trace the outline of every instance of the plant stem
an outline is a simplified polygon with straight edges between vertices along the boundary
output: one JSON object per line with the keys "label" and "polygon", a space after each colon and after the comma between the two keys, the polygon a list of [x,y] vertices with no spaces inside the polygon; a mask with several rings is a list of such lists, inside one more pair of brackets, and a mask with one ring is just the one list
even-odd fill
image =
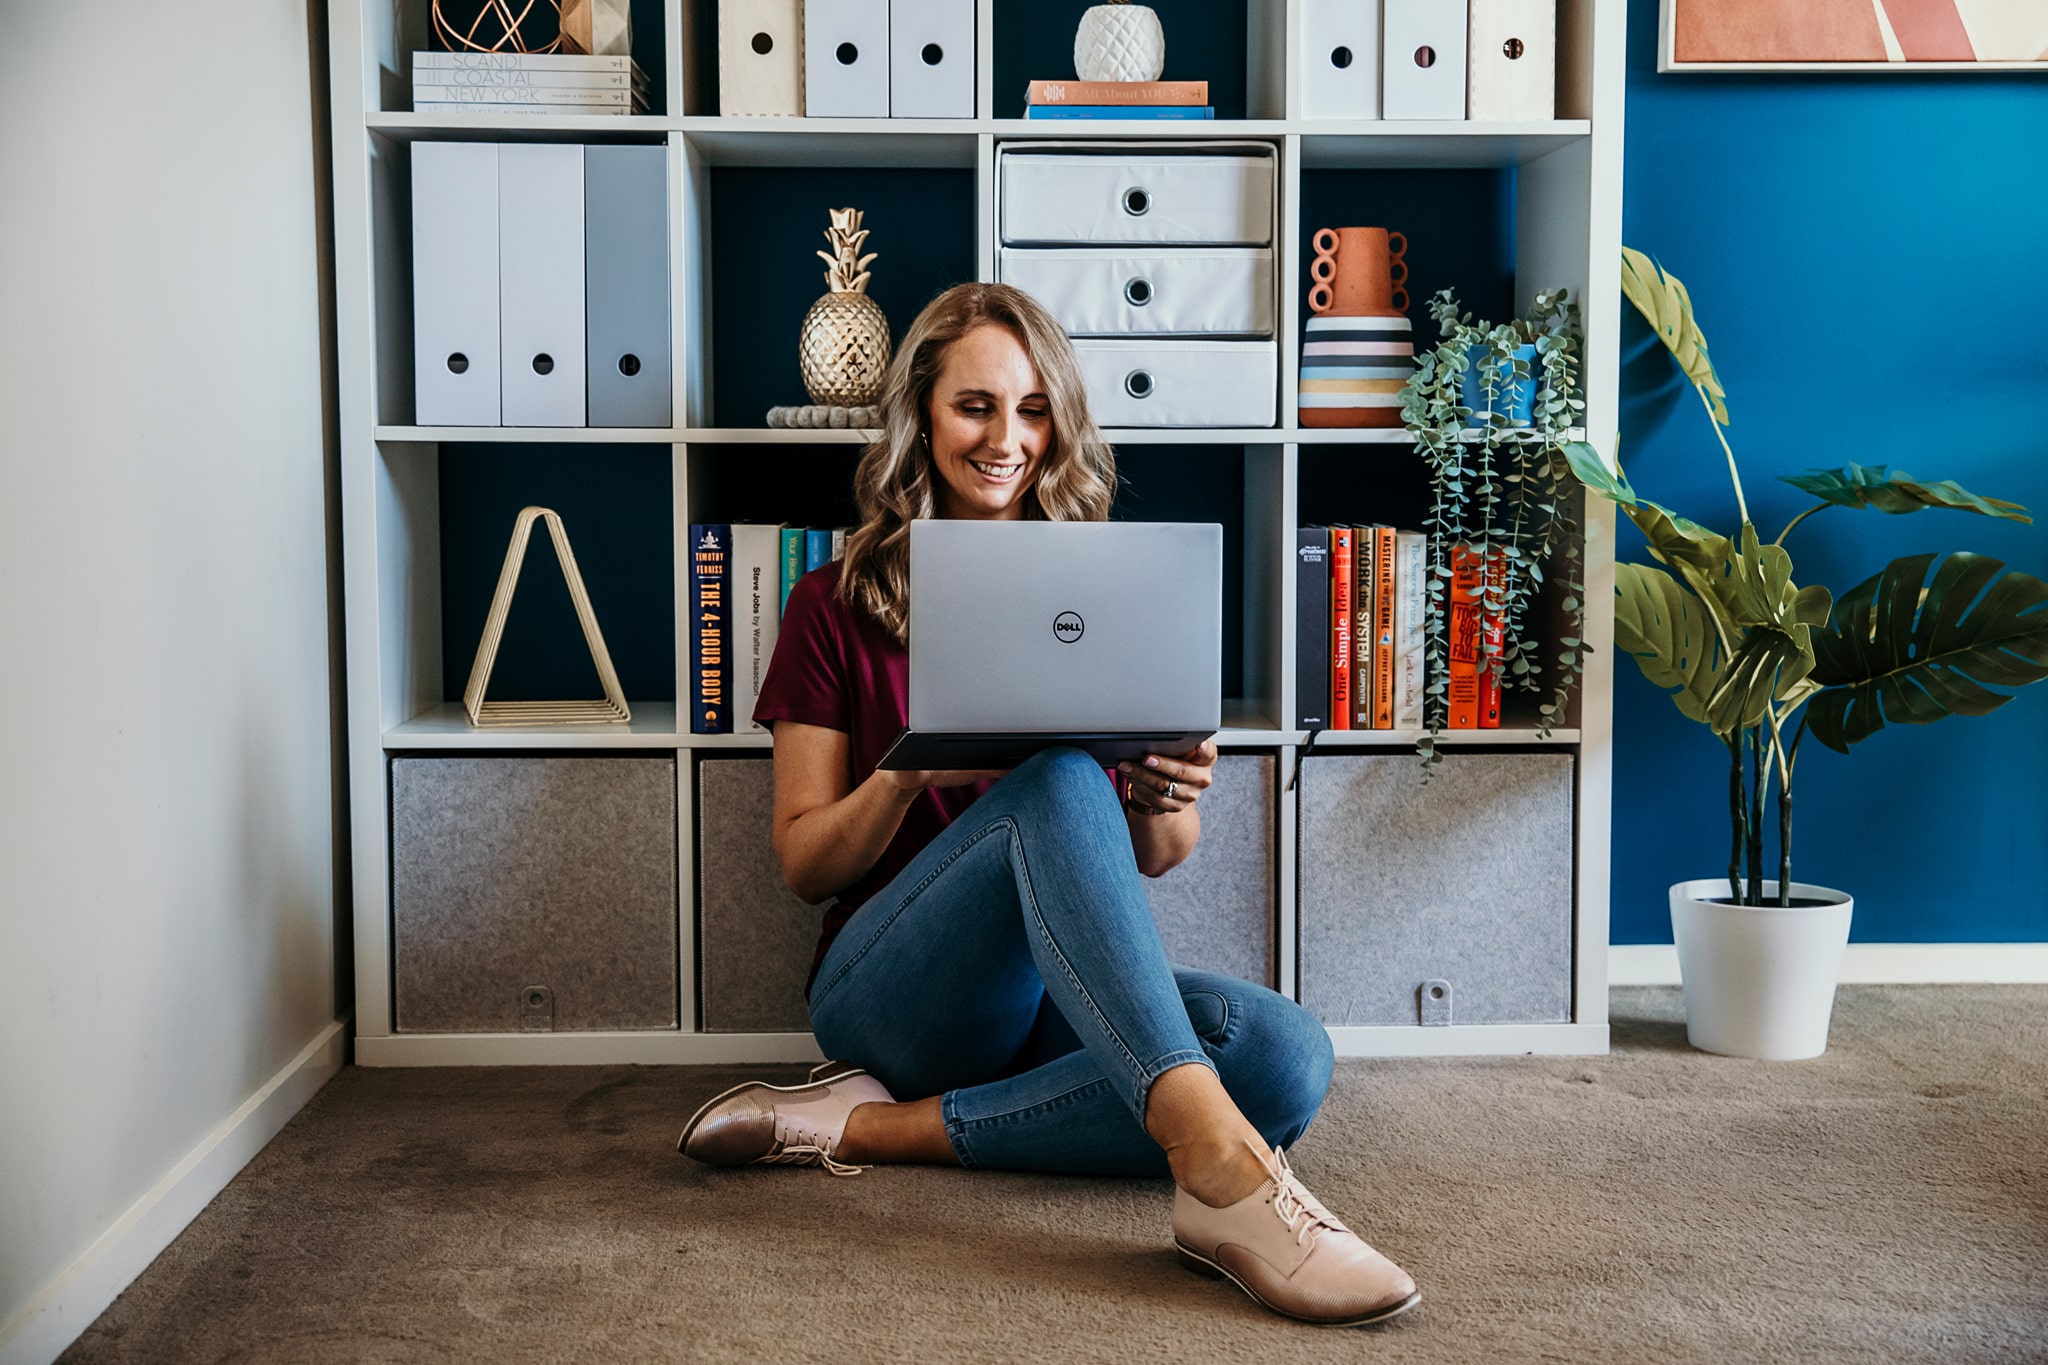
{"label": "plant stem", "polygon": [[1827,508],[1830,504],[1823,502],[1806,510],[1790,521],[1773,543],[1781,547],[1792,530],[1805,519]]}
{"label": "plant stem", "polygon": [[1728,870],[1732,904],[1742,904],[1741,861],[1747,833],[1747,821],[1741,740],[1740,732],[1736,731],[1724,737],[1731,756],[1730,783],[1730,804],[1732,839]]}
{"label": "plant stem", "polygon": [[1749,842],[1747,853],[1748,897],[1741,903],[1753,906],[1762,904],[1763,823],[1769,788],[1769,766],[1765,757],[1761,727],[1751,727],[1752,797],[1750,805]]}
{"label": "plant stem", "polygon": [[1735,459],[1726,439],[1719,418],[1714,416],[1712,403],[1701,384],[1695,383],[1695,389],[1707,409],[1716,434],[1724,449],[1738,505],[1739,518],[1742,523],[1748,523],[1750,519],[1746,509],[1746,500],[1744,496]]}

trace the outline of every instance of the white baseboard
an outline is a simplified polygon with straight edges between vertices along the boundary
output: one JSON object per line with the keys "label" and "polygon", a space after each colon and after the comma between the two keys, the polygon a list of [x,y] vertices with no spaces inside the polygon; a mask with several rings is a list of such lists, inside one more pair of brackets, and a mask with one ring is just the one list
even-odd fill
{"label": "white baseboard", "polygon": [[226,1186],[342,1066],[350,1021],[346,1016],[325,1027],[293,1061],[276,1074],[216,1128],[72,1262],[0,1325],[0,1365],[47,1365],[63,1352]]}
{"label": "white baseboard", "polygon": [[[2048,943],[1961,943],[1929,944],[1849,944],[1839,980],[1846,984],[1971,983],[2048,983]],[[1615,986],[1644,985],[1677,985],[1680,981],[1676,951],[1673,945],[1614,945],[1609,948],[1609,984]]]}

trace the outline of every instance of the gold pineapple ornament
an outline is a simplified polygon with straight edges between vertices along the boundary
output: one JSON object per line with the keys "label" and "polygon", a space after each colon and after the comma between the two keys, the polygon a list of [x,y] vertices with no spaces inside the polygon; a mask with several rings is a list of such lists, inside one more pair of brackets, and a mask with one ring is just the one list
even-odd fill
{"label": "gold pineapple ornament", "polygon": [[1164,67],[1165,37],[1157,13],[1146,5],[1128,4],[1126,0],[1112,0],[1085,10],[1077,30],[1073,54],[1077,77],[1085,81],[1157,81]]}
{"label": "gold pineapple ornament", "polygon": [[803,383],[814,403],[826,406],[866,407],[878,399],[891,352],[890,330],[884,312],[865,292],[871,276],[867,269],[878,253],[860,254],[868,231],[861,227],[862,211],[849,208],[829,210],[831,225],[825,234],[833,250],[815,253],[831,267],[825,275],[829,290],[809,308],[800,331],[800,363]]}

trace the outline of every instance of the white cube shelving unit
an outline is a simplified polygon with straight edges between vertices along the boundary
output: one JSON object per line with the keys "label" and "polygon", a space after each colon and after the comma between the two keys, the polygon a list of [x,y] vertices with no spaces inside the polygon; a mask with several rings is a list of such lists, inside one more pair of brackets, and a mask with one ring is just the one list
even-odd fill
{"label": "white cube shelving unit", "polygon": [[[676,701],[634,699],[631,726],[471,730],[456,700],[470,658],[442,656],[439,464],[443,448],[469,442],[665,446],[672,467],[677,685],[687,677],[687,525],[727,517],[699,505],[711,466],[749,451],[850,462],[865,432],[767,430],[754,413],[714,412],[712,365],[745,365],[746,357],[712,356],[713,193],[716,168],[947,168],[972,174],[976,278],[995,279],[995,149],[1006,140],[1259,139],[1275,146],[1279,170],[1279,426],[1247,430],[1111,430],[1110,440],[1140,462],[1147,447],[1220,447],[1241,469],[1242,689],[1225,701],[1224,749],[1275,754],[1278,988],[1299,997],[1297,888],[1304,858],[1290,778],[1307,735],[1295,728],[1293,527],[1352,517],[1303,503],[1304,470],[1316,489],[1356,476],[1357,506],[1369,508],[1376,477],[1414,462],[1403,431],[1301,429],[1293,423],[1307,276],[1302,191],[1306,178],[1488,170],[1513,176],[1512,276],[1518,307],[1541,288],[1564,284],[1582,303],[1588,431],[1616,428],[1625,0],[1559,0],[1557,120],[1525,125],[1314,120],[1298,117],[1300,0],[1244,0],[1245,117],[1201,123],[1051,123],[995,116],[997,0],[976,0],[977,117],[970,120],[727,118],[716,115],[715,54],[704,52],[716,0],[666,0],[661,31],[635,38],[662,47],[652,117],[563,117],[409,113],[410,52],[427,46],[426,0],[384,6],[339,0],[330,7],[336,260],[358,1060],[367,1065],[795,1061],[819,1056],[810,1035],[698,1031],[694,750],[767,750],[766,736],[693,736]],[[635,749],[677,750],[680,1029],[633,1033],[399,1034],[393,1026],[390,764],[393,753],[616,752]],[[408,151],[416,140],[643,143],[668,149],[675,426],[657,429],[435,429],[412,424]],[[1506,745],[1569,751],[1574,760],[1571,1019],[1563,1024],[1332,1028],[1341,1054],[1596,1052],[1606,1051],[1611,666],[1612,514],[1597,500],[1584,509],[1587,658],[1575,725],[1540,742],[1528,727],[1446,735],[1445,748]],[[1408,749],[1412,733],[1323,732],[1315,752]],[[786,264],[809,279],[817,269],[806,257]]]}

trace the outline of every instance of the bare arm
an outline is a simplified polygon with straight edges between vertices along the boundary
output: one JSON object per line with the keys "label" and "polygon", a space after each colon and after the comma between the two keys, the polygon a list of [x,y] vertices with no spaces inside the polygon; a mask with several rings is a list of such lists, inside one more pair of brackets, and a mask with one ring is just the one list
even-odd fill
{"label": "bare arm", "polygon": [[785,880],[793,892],[808,903],[821,903],[861,879],[882,856],[915,796],[927,787],[961,785],[1000,774],[981,772],[875,772],[857,787],[852,785],[849,736],[833,729],[783,721],[774,726],[774,790],[773,843]]}
{"label": "bare arm", "polygon": [[1180,759],[1153,755],[1140,764],[1121,763],[1118,770],[1133,787],[1126,801],[1126,818],[1138,867],[1145,876],[1159,878],[1192,854],[1200,835],[1200,815],[1195,802],[1211,786],[1217,749],[1213,741],[1207,741]]}

